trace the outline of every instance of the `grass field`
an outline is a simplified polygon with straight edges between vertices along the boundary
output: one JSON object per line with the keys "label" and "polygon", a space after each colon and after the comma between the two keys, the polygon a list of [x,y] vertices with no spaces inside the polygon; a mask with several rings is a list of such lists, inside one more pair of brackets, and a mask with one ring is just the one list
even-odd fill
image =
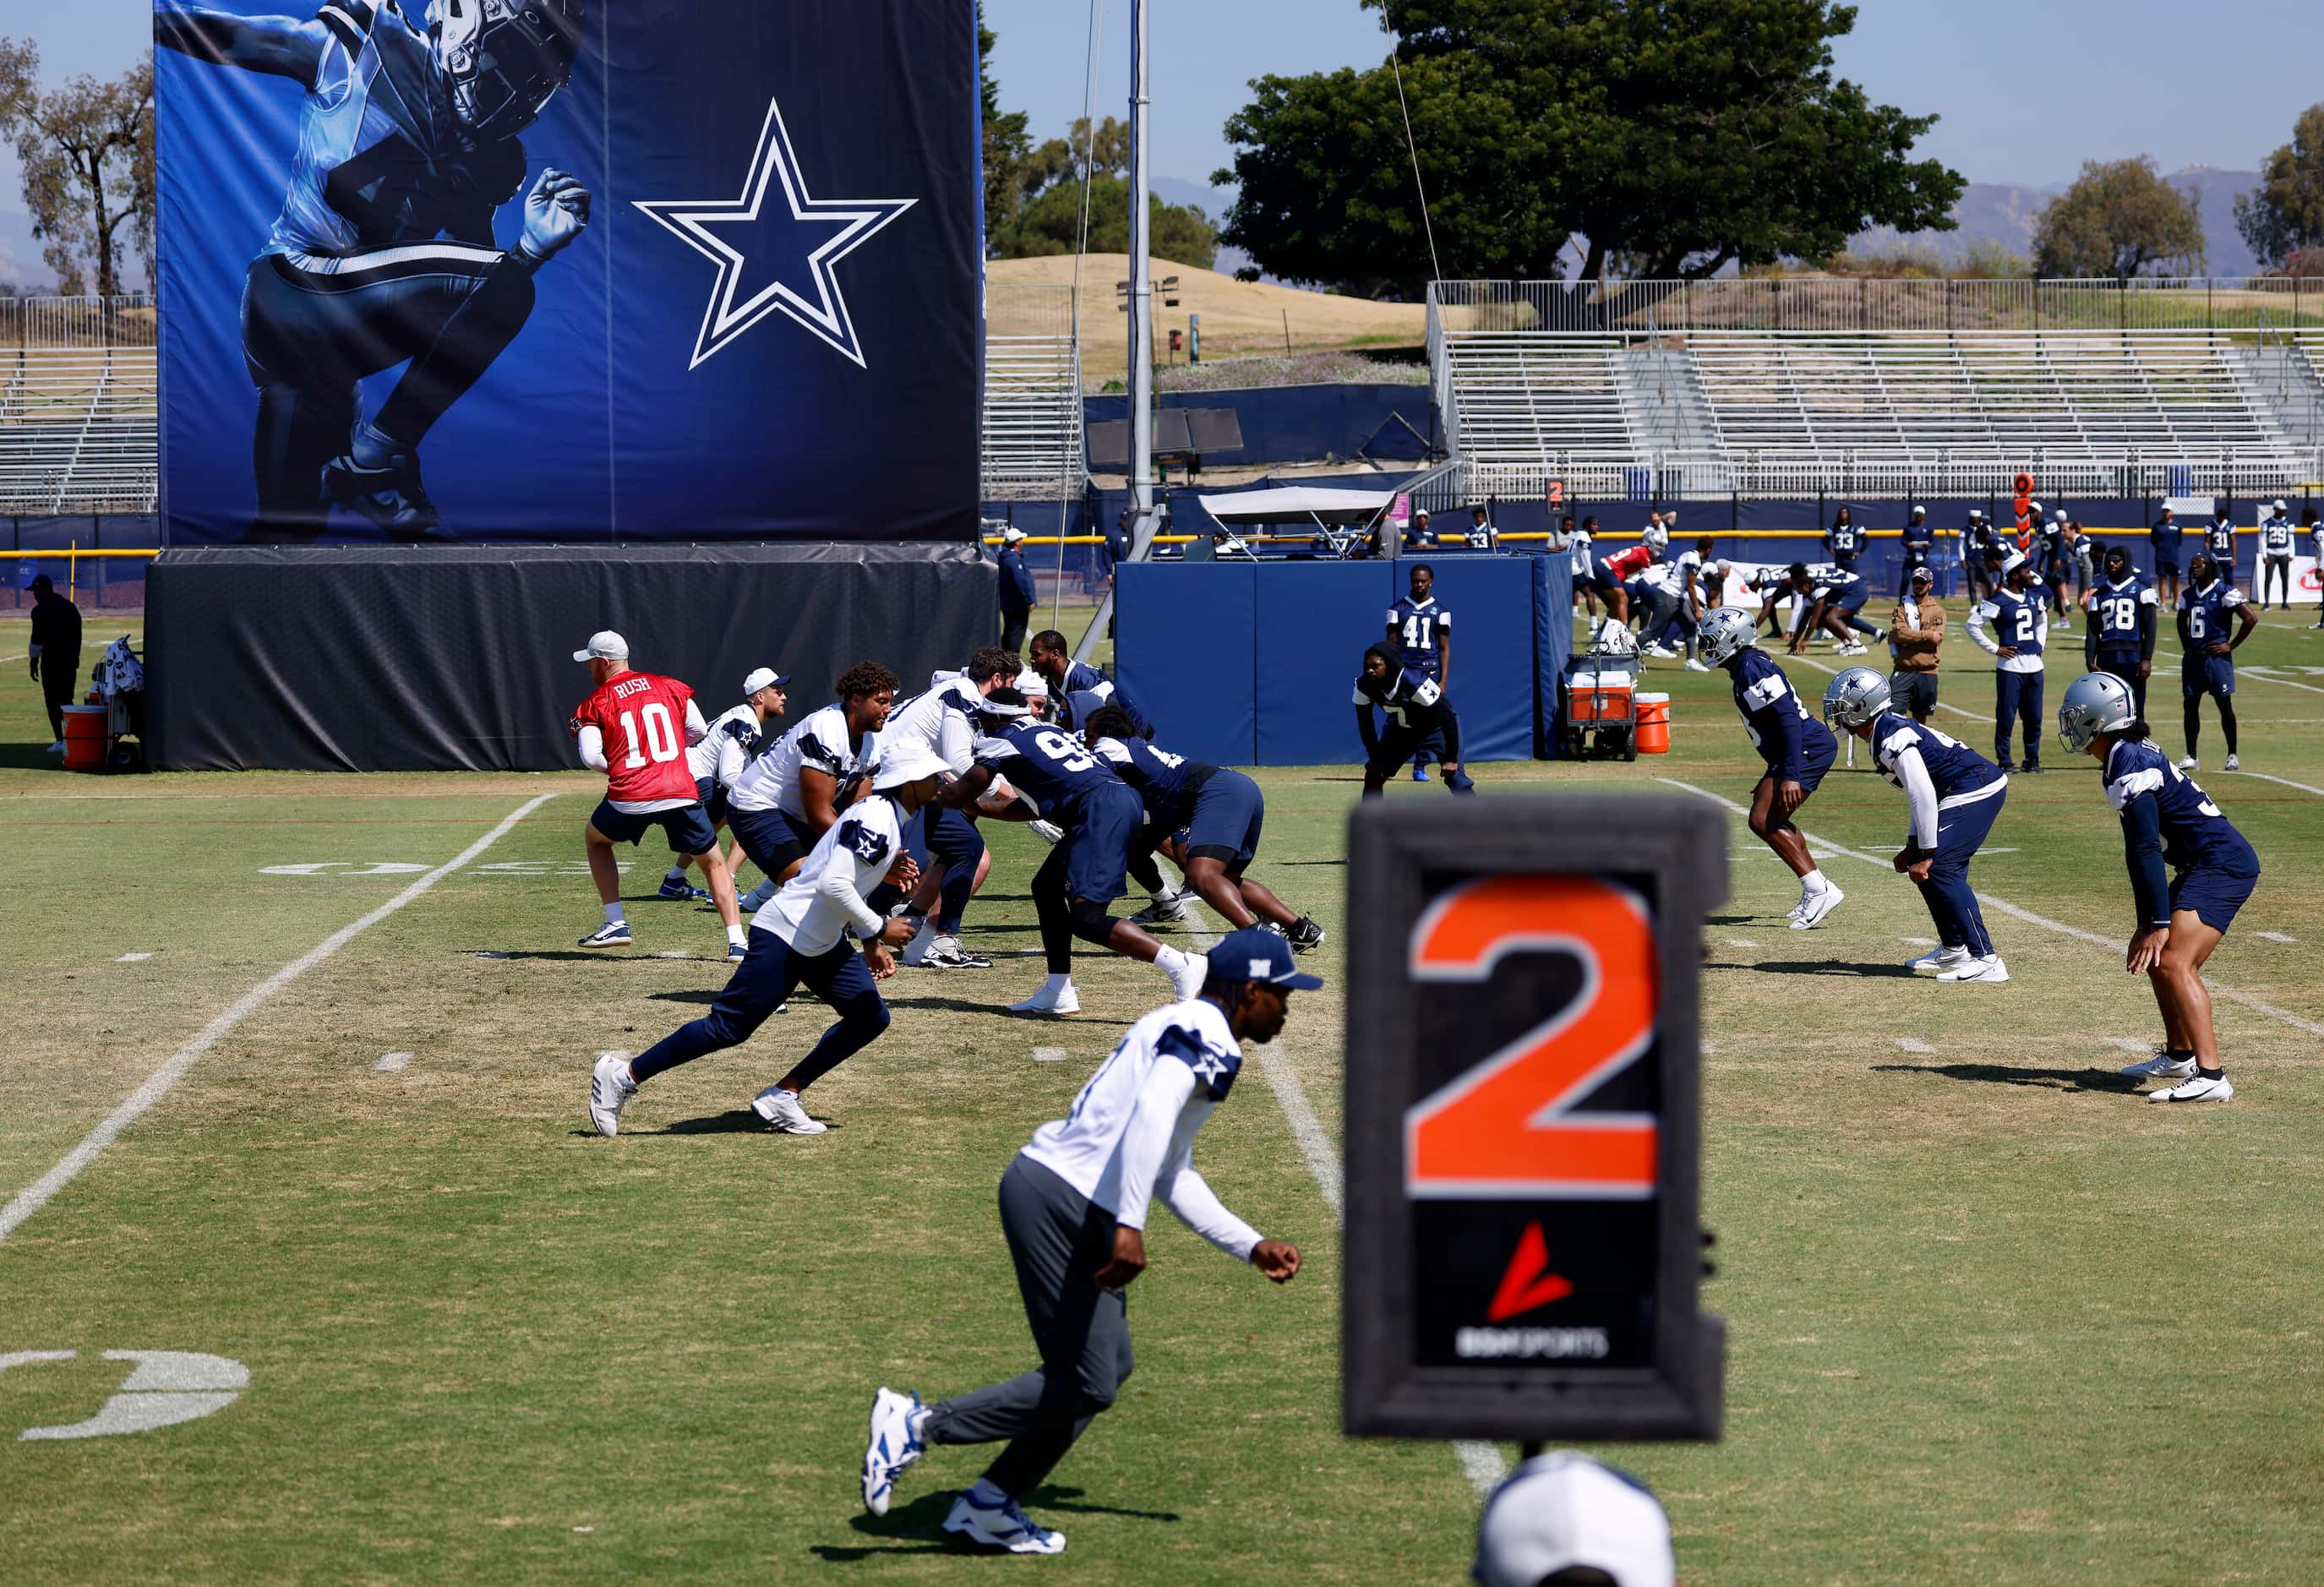
{"label": "grass field", "polygon": [[[742,1108],[821,1026],[807,1000],[743,1049],[674,1072],[641,1094],[615,1142],[588,1134],[583,1103],[595,1053],[640,1048],[699,1011],[725,977],[715,918],[689,906],[637,902],[626,954],[575,952],[595,917],[577,832],[600,786],[586,776],[62,776],[18,662],[0,681],[0,808],[14,869],[0,913],[10,985],[0,1197],[33,1186],[173,1055],[198,1049],[181,1079],[0,1241],[0,1352],[77,1352],[0,1371],[0,1577],[12,1582],[967,1578],[1026,1573],[1094,1582],[1460,1581],[1478,1497],[1451,1448],[1344,1441],[1338,1430],[1336,1219],[1286,1111],[1304,1102],[1338,1139],[1339,991],[1309,996],[1200,1143],[1205,1173],[1231,1206],[1308,1252],[1309,1270],[1278,1291],[1168,1224],[1132,1297],[1138,1375],[1030,1508],[1072,1539],[1062,1562],[990,1564],[941,1546],[943,1496],[982,1469],[975,1451],[941,1450],[911,1473],[884,1521],[860,1515],[853,1479],[869,1389],[883,1381],[942,1396],[1030,1364],[991,1195],[1010,1154],[1162,991],[1152,971],[1090,964],[1079,1020],[1026,1023],[995,1010],[1038,982],[1035,960],[890,983],[897,1025],[813,1093],[828,1136],[761,1135]],[[2201,780],[2260,850],[2268,875],[2214,963],[2234,1103],[2173,1112],[2141,1104],[2114,1075],[2158,1029],[2147,991],[2120,971],[2129,907],[2116,829],[2087,761],[2018,781],[1975,878],[2015,979],[2006,988],[1944,988],[1902,973],[1927,916],[1881,860],[1902,834],[1903,798],[1867,770],[1836,771],[1802,816],[1849,901],[1814,934],[1783,929],[1793,880],[1707,798],[1688,807],[1732,830],[1732,900],[1708,918],[1706,1210],[1721,1264],[1705,1300],[1730,1326],[1725,1443],[1613,1450],[1665,1498],[1688,1582],[2315,1581],[2324,1576],[2324,1383],[2315,1295],[2324,1278],[2324,1014],[2314,906],[2324,875],[2324,638],[2277,614],[2241,654],[2246,776],[2219,775],[2214,725]],[[1743,798],[1757,772],[1720,678],[1670,670],[1675,752],[1636,763],[1482,767],[1485,795],[1589,788]],[[102,1351],[207,1352],[246,1365],[248,1388],[217,1415],[125,1436],[20,1442],[17,1430],[88,1418],[128,1370]],[[1270,770],[1266,879],[1337,930],[1351,768]],[[998,956],[1031,949],[1030,839],[1005,833],[969,937]],[[357,936],[335,937],[516,817],[504,834]],[[1981,709],[1991,687],[1964,656],[1948,698]],[[237,1001],[331,941],[341,945],[253,1007]],[[1989,752],[1989,725],[1942,712],[1939,723]],[[624,890],[649,894],[660,861],[649,846]]]}

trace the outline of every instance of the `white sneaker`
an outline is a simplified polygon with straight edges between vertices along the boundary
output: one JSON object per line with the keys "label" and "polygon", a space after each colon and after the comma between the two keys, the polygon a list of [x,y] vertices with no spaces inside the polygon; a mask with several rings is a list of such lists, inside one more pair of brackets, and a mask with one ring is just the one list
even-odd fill
{"label": "white sneaker", "polygon": [[883,1387],[876,1390],[870,1415],[868,1437],[862,1469],[862,1494],[865,1509],[875,1517],[887,1515],[896,1478],[925,1453],[925,1444],[914,1434],[913,1422],[921,1404],[916,1395],[904,1395]]}
{"label": "white sneaker", "polygon": [[1658,643],[1643,647],[1642,654],[1653,659],[1668,660],[1678,659],[1681,653]]}
{"label": "white sneaker", "polygon": [[2215,1079],[2197,1075],[2173,1086],[2148,1093],[2146,1100],[2153,1103],[2226,1102],[2234,1096],[2233,1084],[2223,1075]]}
{"label": "white sneaker", "polygon": [[1179,966],[1169,973],[1177,1001],[1185,1001],[1199,997],[1207,975],[1207,958],[1202,955],[1183,955]]}
{"label": "white sneaker", "polygon": [[2196,1058],[2190,1054],[2181,1057],[2175,1057],[2166,1052],[2158,1051],[2154,1057],[2122,1067],[2120,1072],[2124,1076],[2139,1079],[2151,1078],[2182,1080],[2194,1075],[2198,1067]]}
{"label": "white sneaker", "polygon": [[1796,912],[1788,920],[1792,930],[1806,930],[1817,926],[1844,900],[1844,892],[1836,885],[1828,883],[1824,890],[1803,898]]}
{"label": "white sneaker", "polygon": [[809,1135],[825,1132],[828,1127],[807,1115],[797,1093],[776,1086],[770,1086],[752,1100],[752,1107],[764,1121],[780,1132]]}
{"label": "white sneaker", "polygon": [[974,1504],[966,1491],[958,1496],[942,1527],[976,1546],[1020,1554],[1056,1555],[1065,1551],[1065,1537],[1061,1532],[1045,1529],[1029,1521],[1014,1500],[1005,1499],[999,1506],[988,1509]]}
{"label": "white sneaker", "polygon": [[1061,841],[1064,835],[1062,828],[1055,823],[1045,820],[1037,820],[1028,824],[1029,830],[1045,842],[1053,846]]}
{"label": "white sneaker", "polygon": [[2197,757],[2191,755],[2181,759],[2175,763],[2178,769],[2183,770],[2200,770],[2200,762]]}
{"label": "white sneaker", "polygon": [[1016,1013],[1066,1015],[1079,1014],[1080,1009],[1076,990],[1069,980],[1062,989],[1053,990],[1046,983],[1027,1000],[1010,1005],[1010,1012]]}
{"label": "white sneaker", "polygon": [[993,962],[991,956],[965,952],[957,937],[937,937],[926,956],[926,965],[941,969],[991,969]]}
{"label": "white sneaker", "polygon": [[619,1117],[628,1100],[636,1094],[638,1087],[629,1076],[627,1056],[609,1053],[600,1056],[594,1066],[589,1104],[590,1120],[602,1137],[612,1138],[617,1136]]}
{"label": "white sneaker", "polygon": [[1958,966],[1941,973],[1936,977],[1941,983],[1996,984],[2008,982],[2010,978],[2004,962],[1997,954],[1980,957],[1970,957]]}
{"label": "white sneaker", "polygon": [[923,917],[916,933],[899,955],[900,964],[908,967],[920,967],[925,965],[938,938],[931,917]]}
{"label": "white sneaker", "polygon": [[1131,922],[1141,926],[1183,922],[1190,917],[1191,890],[1170,890],[1166,889],[1165,892],[1153,900],[1146,908],[1130,916]]}
{"label": "white sneaker", "polygon": [[1712,668],[1698,660],[1690,658],[1685,664],[1685,669],[1689,671],[1706,673],[1711,671]]}
{"label": "white sneaker", "polygon": [[1969,953],[1965,946],[1941,946],[1907,963],[1907,968],[1916,972],[1924,971],[1945,971],[1960,966],[1969,958]]}
{"label": "white sneaker", "polygon": [[64,749],[64,743],[62,740],[59,740],[51,743],[44,752],[49,754],[62,755]]}
{"label": "white sneaker", "polygon": [[1867,653],[1867,648],[1859,642],[1850,642],[1836,647],[1835,654],[1853,656]]}
{"label": "white sneaker", "polygon": [[629,945],[633,941],[626,919],[603,924],[587,937],[578,940],[577,946],[585,948]]}
{"label": "white sneaker", "polygon": [[2231,752],[2227,758],[2224,766],[2224,770],[2228,772],[2235,772],[2239,770],[2239,755]]}

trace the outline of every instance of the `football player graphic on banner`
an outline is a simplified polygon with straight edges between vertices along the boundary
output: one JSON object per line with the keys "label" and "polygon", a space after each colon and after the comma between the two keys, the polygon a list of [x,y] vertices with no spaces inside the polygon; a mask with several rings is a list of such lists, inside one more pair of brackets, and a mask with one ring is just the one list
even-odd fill
{"label": "football player graphic on banner", "polygon": [[[421,482],[420,454],[429,433],[524,329],[534,305],[534,275],[588,226],[592,195],[571,174],[547,167],[526,188],[527,159],[519,137],[567,80],[582,43],[586,0],[327,0],[309,16],[244,14],[185,0],[155,0],[155,42],[200,60],[288,79],[302,90],[295,152],[253,148],[247,158],[289,158],[290,181],[263,249],[246,270],[240,309],[242,350],[257,397],[253,452],[258,508],[252,540],[309,541],[327,528],[334,509],[354,513],[401,541],[435,539],[440,519]],[[364,413],[358,382],[402,364],[406,368],[375,412]],[[495,218],[522,193],[510,246],[496,242]]]}

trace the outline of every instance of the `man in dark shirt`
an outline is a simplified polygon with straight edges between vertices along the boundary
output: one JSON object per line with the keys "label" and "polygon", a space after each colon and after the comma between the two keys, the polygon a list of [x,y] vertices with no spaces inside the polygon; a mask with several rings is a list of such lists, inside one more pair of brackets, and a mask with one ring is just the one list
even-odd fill
{"label": "man in dark shirt", "polygon": [[1022,551],[1023,531],[1011,525],[1004,531],[999,559],[1000,574],[999,604],[1002,631],[1001,648],[1017,654],[1022,651],[1031,610],[1037,600],[1033,578]]}
{"label": "man in dark shirt", "polygon": [[63,749],[63,706],[71,702],[78,677],[82,623],[76,604],[56,594],[50,576],[40,573],[27,586],[35,596],[29,647],[31,677],[41,682],[54,740],[48,752],[61,755]]}

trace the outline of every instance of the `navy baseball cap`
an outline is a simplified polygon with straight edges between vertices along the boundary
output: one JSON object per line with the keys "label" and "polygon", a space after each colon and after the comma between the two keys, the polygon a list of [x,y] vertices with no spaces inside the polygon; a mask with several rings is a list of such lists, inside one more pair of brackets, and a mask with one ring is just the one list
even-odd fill
{"label": "navy baseball cap", "polygon": [[1213,946],[1206,955],[1210,976],[1224,982],[1256,982],[1289,990],[1314,990],[1323,987],[1322,978],[1297,971],[1291,947],[1286,938],[1255,926],[1232,931]]}

